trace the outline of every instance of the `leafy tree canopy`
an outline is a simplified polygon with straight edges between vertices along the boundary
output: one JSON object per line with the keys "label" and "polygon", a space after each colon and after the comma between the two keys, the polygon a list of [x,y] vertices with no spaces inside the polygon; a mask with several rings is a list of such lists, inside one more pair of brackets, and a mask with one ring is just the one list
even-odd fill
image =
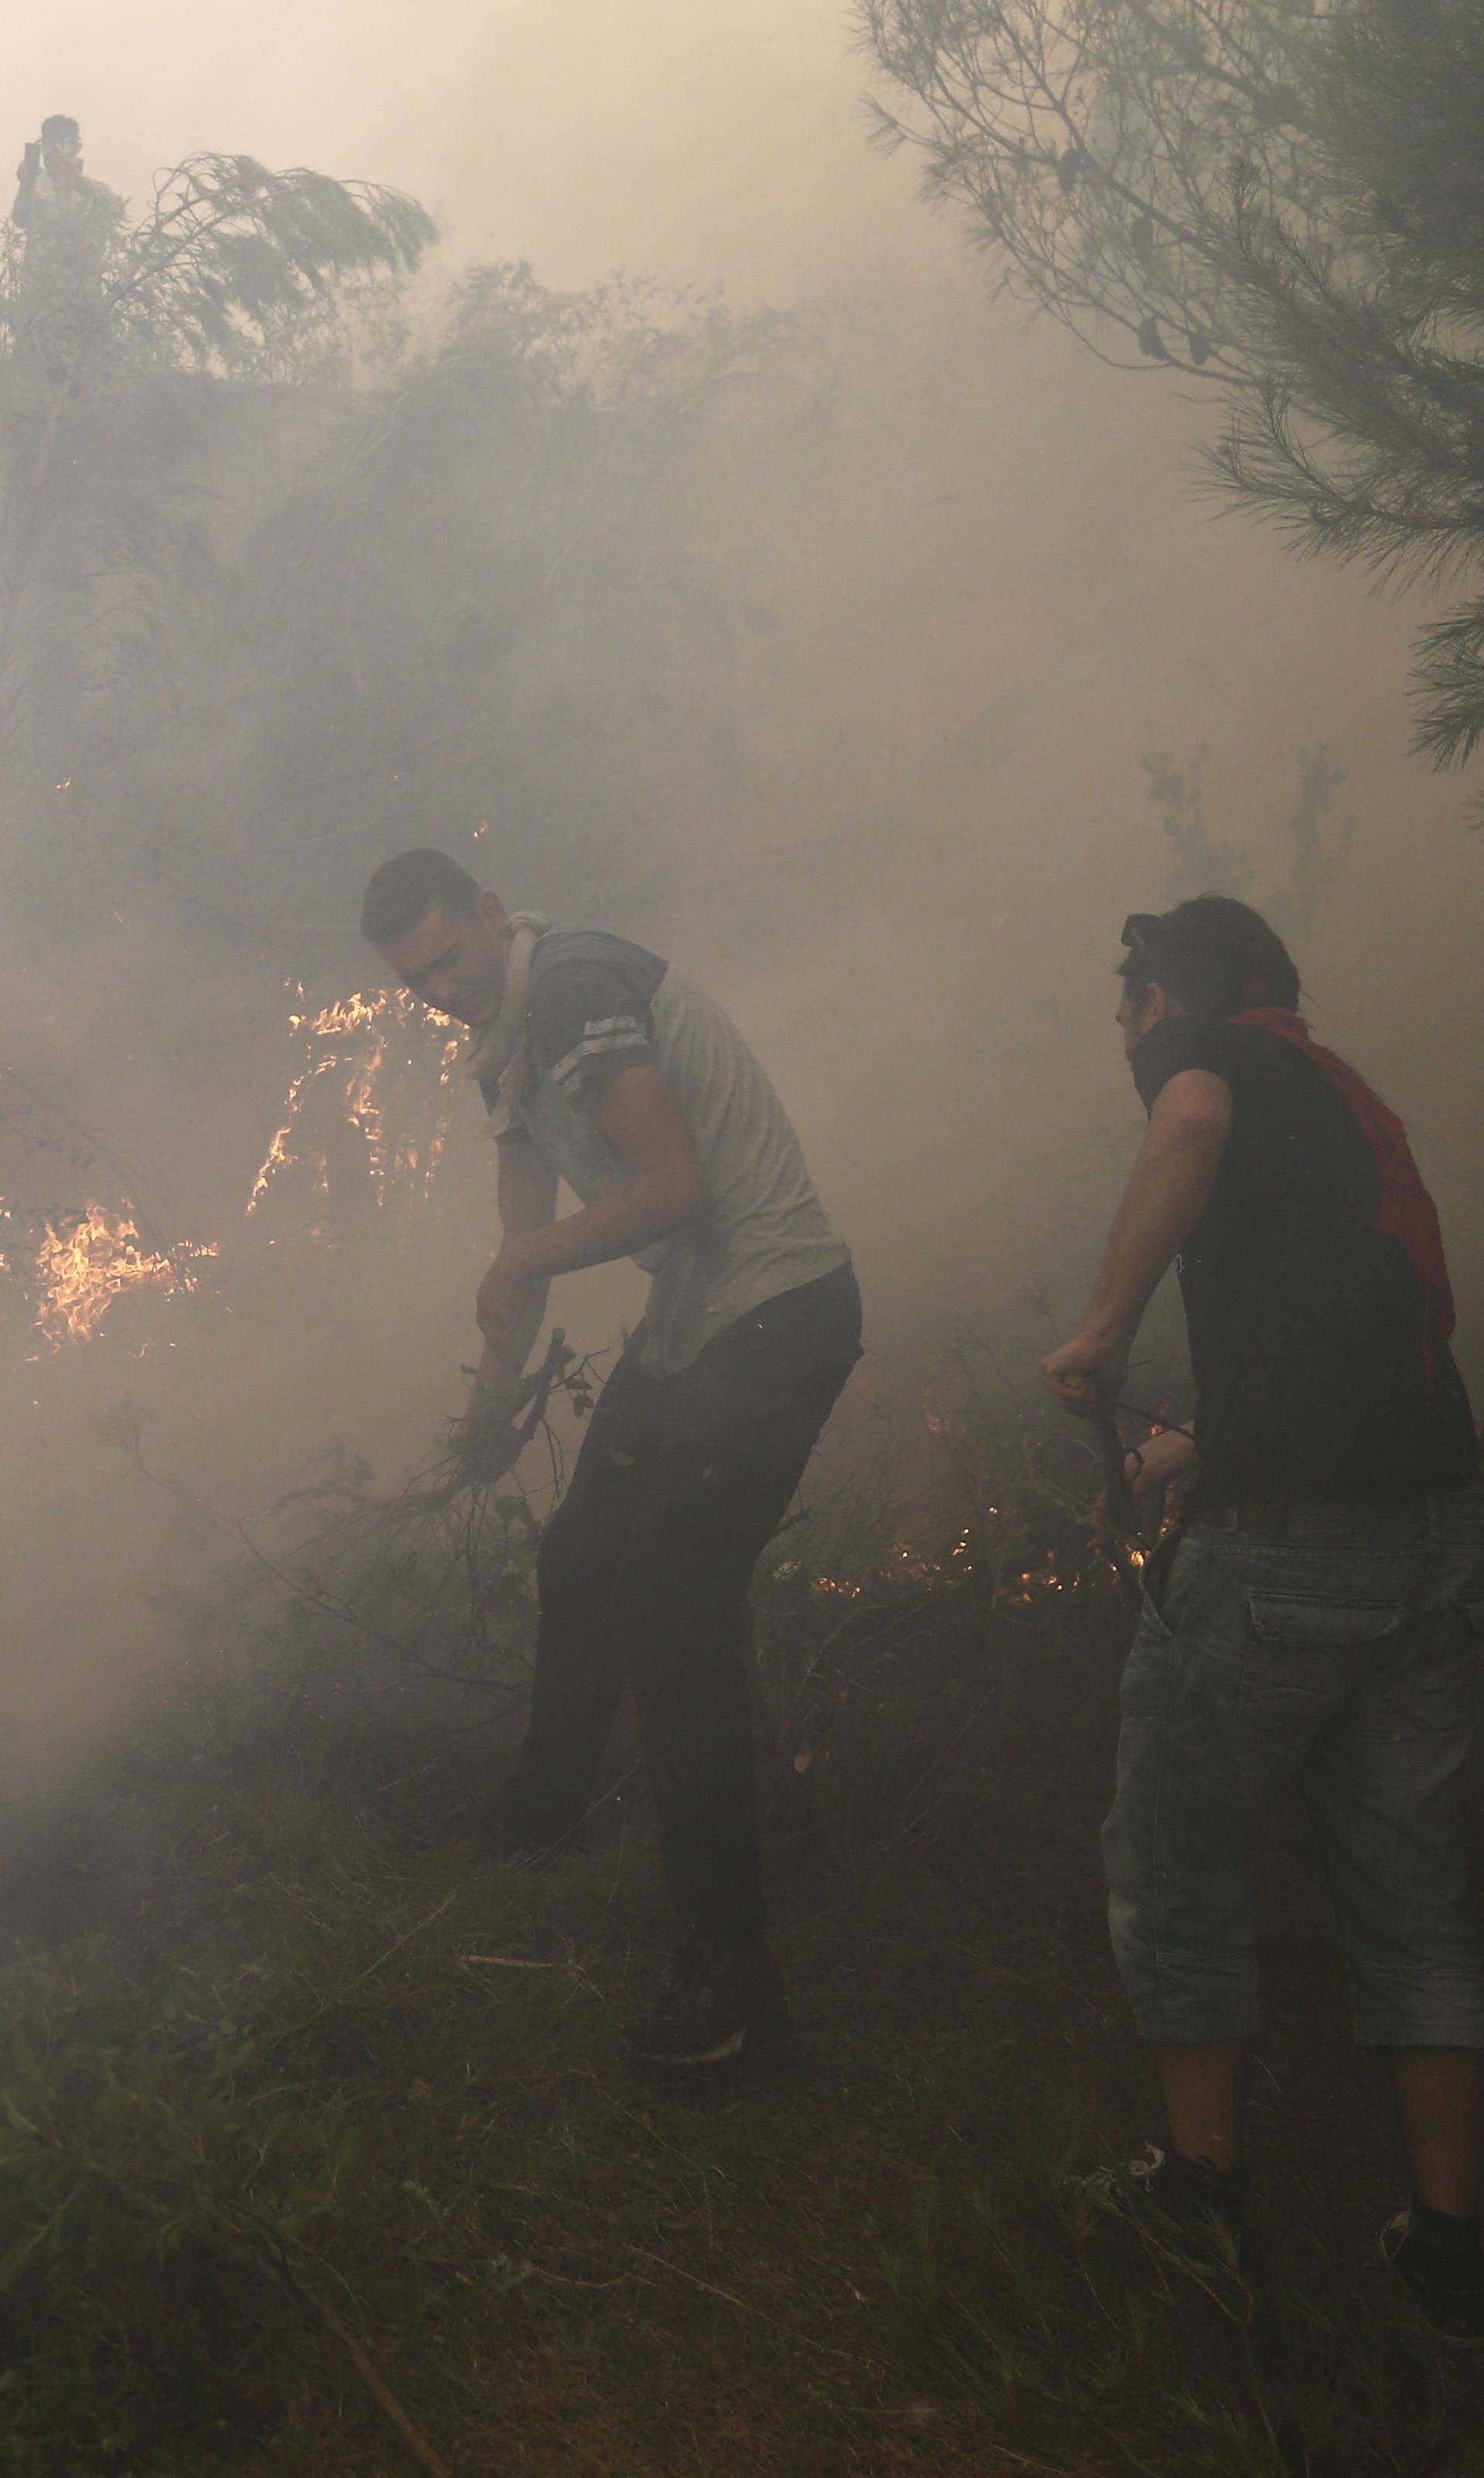
{"label": "leafy tree canopy", "polygon": [[[1317,61],[1314,146],[1327,181],[1342,240],[1321,247],[1291,226],[1239,168],[1220,262],[1239,298],[1260,381],[1253,398],[1237,408],[1212,461],[1219,485],[1284,525],[1298,550],[1359,559],[1384,576],[1442,583],[1476,577],[1484,559],[1484,166],[1477,139],[1484,108],[1484,9],[1477,0],[1367,0],[1337,14]],[[1440,764],[1467,759],[1484,734],[1484,594],[1472,591],[1457,610],[1422,630],[1418,745]]]}
{"label": "leafy tree canopy", "polygon": [[1094,350],[1131,368],[1171,365],[1211,379],[1242,379],[1251,367],[1221,254],[1233,160],[1247,164],[1264,195],[1307,237],[1330,229],[1329,204],[1310,139],[1311,61],[1324,0],[857,0],[861,38],[887,84],[871,107],[879,142],[919,152],[926,196],[966,210],[972,238],[989,250],[1013,295],[1065,322]]}
{"label": "leafy tree canopy", "polygon": [[79,242],[63,252],[48,248],[44,217],[20,234],[11,229],[0,282],[0,318],[12,354],[38,358],[49,377],[74,388],[101,368],[181,369],[238,379],[281,379],[321,374],[348,352],[358,313],[414,272],[438,234],[432,218],[417,202],[392,190],[301,169],[274,173],[246,155],[202,153],[159,177],[148,214],[131,228],[108,192],[94,191],[101,207]]}
{"label": "leafy tree canopy", "polygon": [[[858,0],[863,37],[894,99],[876,106],[881,138],[922,152],[928,194],[962,206],[1011,293],[1066,323],[1105,359],[1213,381],[1231,406],[1225,434],[1209,461],[1215,488],[1284,525],[1299,551],[1357,558],[1395,578],[1467,578],[1484,562],[1484,0]],[[1422,631],[1418,745],[1439,764],[1467,758],[1484,736],[1484,593]]]}

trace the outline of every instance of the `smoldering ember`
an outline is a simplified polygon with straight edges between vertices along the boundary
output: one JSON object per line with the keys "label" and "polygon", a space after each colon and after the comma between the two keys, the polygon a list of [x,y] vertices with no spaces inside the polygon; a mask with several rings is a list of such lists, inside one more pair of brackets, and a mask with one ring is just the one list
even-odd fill
{"label": "smoldering ember", "polygon": [[191,22],[62,0],[7,27],[15,182],[0,250],[0,1349],[8,1541],[0,1894],[0,2466],[13,2478],[1474,2478],[1484,2405],[1484,1946],[1477,1890],[1484,1564],[1484,1190],[1474,1100],[1484,664],[1483,0],[735,0],[405,10],[225,0]]}

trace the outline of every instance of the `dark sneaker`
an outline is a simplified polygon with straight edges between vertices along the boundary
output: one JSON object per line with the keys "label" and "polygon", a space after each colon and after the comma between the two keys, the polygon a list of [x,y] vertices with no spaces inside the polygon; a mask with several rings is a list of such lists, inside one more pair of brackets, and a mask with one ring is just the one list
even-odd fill
{"label": "dark sneaker", "polygon": [[1438,2335],[1458,2341],[1484,2341],[1484,2254],[1474,2231],[1472,2243],[1446,2244],[1432,2242],[1415,2227],[1413,2211],[1403,2210],[1381,2231],[1381,2256],[1405,2287],[1420,2314]]}
{"label": "dark sneaker", "polygon": [[637,2056],[649,2062],[682,2067],[717,2063],[737,2055],[748,2040],[774,2036],[790,2028],[791,2014],[776,1963],[763,1943],[736,1949],[698,1935],[688,1937],[678,1949],[661,1996],[647,2019],[629,2028],[628,2042]]}
{"label": "dark sneaker", "polygon": [[1073,2181],[1091,2207],[1150,2238],[1163,2237],[1193,2260],[1234,2266],[1241,2258],[1245,2231],[1246,2179],[1245,2170],[1220,2172],[1150,2145],[1145,2156]]}

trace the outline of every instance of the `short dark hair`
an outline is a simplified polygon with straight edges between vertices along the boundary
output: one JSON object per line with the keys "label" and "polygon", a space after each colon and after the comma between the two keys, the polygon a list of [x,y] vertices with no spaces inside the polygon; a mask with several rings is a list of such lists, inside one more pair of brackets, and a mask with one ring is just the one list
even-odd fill
{"label": "short dark hair", "polygon": [[1220,1019],[1260,1007],[1296,1008],[1300,992],[1299,974],[1279,934],[1251,907],[1232,898],[1212,894],[1191,898],[1161,915],[1132,914],[1123,931],[1128,953],[1119,970],[1130,993],[1141,1002],[1156,983],[1193,1015]]}
{"label": "short dark hair", "polygon": [[363,901],[362,931],[368,943],[380,947],[408,933],[436,903],[454,918],[470,919],[477,909],[481,889],[471,874],[450,856],[434,848],[419,848],[401,853],[381,864],[369,879]]}
{"label": "short dark hair", "polygon": [[52,114],[42,121],[40,135],[43,142],[49,139],[58,140],[68,139],[79,142],[81,136],[80,127],[76,118],[65,114]]}

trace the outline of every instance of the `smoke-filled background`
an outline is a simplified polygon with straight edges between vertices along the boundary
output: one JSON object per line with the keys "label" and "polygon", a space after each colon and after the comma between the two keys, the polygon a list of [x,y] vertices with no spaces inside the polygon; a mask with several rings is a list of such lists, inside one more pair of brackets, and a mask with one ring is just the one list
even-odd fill
{"label": "smoke-filled background", "polygon": [[[1213,417],[1194,384],[1113,373],[999,303],[950,222],[924,215],[908,164],[870,152],[859,103],[868,75],[838,0],[598,6],[246,8],[211,12],[57,6],[10,29],[6,109],[13,155],[50,111],[81,118],[89,172],[144,209],[156,168],[206,148],[389,184],[424,201],[442,238],[401,302],[371,301],[350,350],[226,384],[162,369],[40,416],[21,405],[8,469],[0,1016],[7,1211],[8,1762],[46,1783],[115,1718],[157,1657],[149,1593],[183,1549],[181,1508],[120,1460],[123,1434],[232,1529],[340,1442],[392,1478],[426,1457],[474,1347],[472,1289],[498,1233],[476,1098],[438,1079],[440,1039],[342,1003],[378,986],[354,926],[367,869],[405,843],[442,843],[516,902],[639,938],[712,984],[773,1071],[860,1264],[870,1324],[866,1383],[907,1421],[940,1353],[986,1340],[1012,1392],[1072,1325],[1137,1114],[1111,1019],[1121,916],[1211,885],[1272,907],[1295,945],[1317,1024],[1405,1112],[1451,1240],[1465,1368],[1480,1374],[1479,1196],[1470,1087],[1480,851],[1460,791],[1407,756],[1409,620],[1195,495],[1192,448]],[[66,1318],[67,1244],[94,1201],[112,1231],[135,1220],[123,1295]],[[640,1293],[621,1274],[562,1285],[554,1308],[585,1349],[611,1344]]]}

